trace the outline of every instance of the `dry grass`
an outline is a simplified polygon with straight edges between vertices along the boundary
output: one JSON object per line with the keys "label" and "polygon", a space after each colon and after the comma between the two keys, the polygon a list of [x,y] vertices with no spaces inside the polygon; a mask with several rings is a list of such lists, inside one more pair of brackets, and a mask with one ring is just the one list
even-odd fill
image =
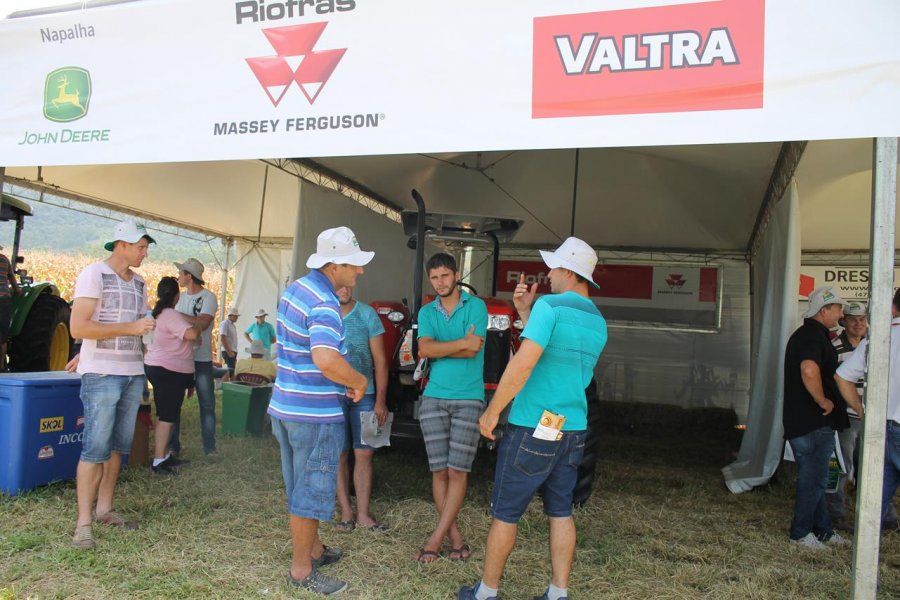
{"label": "dry grass", "polygon": [[[68,546],[76,508],[73,484],[56,484],[0,503],[0,598],[279,598],[308,596],[288,590],[282,582],[291,556],[277,446],[271,435],[256,439],[226,438],[220,440],[221,457],[200,458],[196,403],[190,400],[185,406],[185,449],[193,461],[177,478],[159,479],[139,470],[125,474],[119,492],[119,509],[142,520],[137,533],[98,529],[99,549],[93,553],[81,553]],[[577,513],[578,549],[571,582],[572,598],[673,599],[712,598],[845,598],[849,596],[851,551],[838,549],[819,555],[789,547],[786,531],[791,514],[793,475],[785,470],[773,485],[736,497],[725,490],[718,469],[729,461],[736,442],[730,435],[669,437],[605,434],[595,497]],[[346,559],[328,568],[329,573],[348,580],[352,588],[341,597],[405,599],[453,598],[460,584],[473,582],[480,576],[484,539],[490,520],[487,511],[492,465],[483,455],[476,464],[460,525],[475,550],[468,564],[443,560],[421,566],[410,559],[436,519],[430,503],[430,480],[422,448],[404,445],[377,455],[374,514],[394,527],[388,534],[375,534],[360,530],[340,535],[324,524],[321,531],[325,542],[345,548]],[[548,581],[547,524],[536,501],[522,522],[518,541],[500,589],[503,598],[525,598],[541,591]],[[880,598],[900,598],[900,536],[890,535],[883,542]]]}

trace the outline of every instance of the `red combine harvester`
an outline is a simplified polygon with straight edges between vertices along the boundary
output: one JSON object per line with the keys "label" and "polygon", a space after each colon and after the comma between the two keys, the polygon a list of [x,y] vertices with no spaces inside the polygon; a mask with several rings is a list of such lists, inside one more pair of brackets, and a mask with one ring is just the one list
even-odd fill
{"label": "red combine harvester", "polygon": [[[520,333],[524,327],[510,300],[495,298],[500,245],[512,241],[522,224],[522,220],[494,217],[427,213],[421,196],[414,190],[413,195],[418,207],[418,211],[404,211],[401,216],[404,233],[410,237],[407,245],[416,251],[412,305],[406,299],[369,302],[381,319],[385,329],[384,342],[390,366],[387,399],[389,408],[394,414],[392,437],[420,440],[422,436],[418,420],[420,396],[426,380],[417,378],[417,315],[421,305],[434,299],[433,295],[423,296],[425,240],[452,254],[457,254],[466,247],[490,245],[493,251],[493,269],[490,297],[481,296],[487,307],[489,319],[484,346],[484,378],[486,402],[490,400],[511,356],[518,350]],[[582,505],[590,497],[598,455],[598,434],[599,408],[595,381],[588,388],[588,437],[574,496],[574,504]],[[460,282],[460,286],[475,296],[479,293],[468,283]],[[508,410],[501,416],[501,423],[505,423]]]}

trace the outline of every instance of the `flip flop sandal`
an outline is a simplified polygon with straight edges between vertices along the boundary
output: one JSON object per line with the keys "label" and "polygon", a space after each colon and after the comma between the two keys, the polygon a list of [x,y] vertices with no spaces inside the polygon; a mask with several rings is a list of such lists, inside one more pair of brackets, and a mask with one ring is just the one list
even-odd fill
{"label": "flip flop sandal", "polygon": [[340,521],[338,524],[334,525],[334,529],[339,532],[349,533],[353,531],[356,527],[356,522],[353,520],[349,520],[347,521]]}
{"label": "flip flop sandal", "polygon": [[377,533],[383,533],[389,531],[390,527],[382,523],[376,523],[372,525],[364,528],[369,531]]}
{"label": "flip flop sandal", "polygon": [[[465,542],[461,547],[457,548],[450,548],[449,559],[452,561],[459,562],[463,562],[468,560],[471,556],[471,547]],[[452,555],[458,555],[457,559]]]}
{"label": "flip flop sandal", "polygon": [[419,554],[413,559],[416,561],[423,564],[430,564],[435,562],[441,558],[441,555],[437,552],[426,550],[423,548],[419,548]]}

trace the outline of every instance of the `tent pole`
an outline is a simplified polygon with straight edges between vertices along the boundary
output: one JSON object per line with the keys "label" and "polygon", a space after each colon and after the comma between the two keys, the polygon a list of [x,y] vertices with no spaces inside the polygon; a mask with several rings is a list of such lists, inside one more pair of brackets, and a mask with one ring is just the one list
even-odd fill
{"label": "tent pole", "polygon": [[263,224],[263,220],[265,203],[265,199],[267,186],[267,182],[269,166],[266,164],[264,175],[261,204],[259,221],[258,228],[257,243],[259,243],[261,239],[261,232]]}
{"label": "tent pole", "polygon": [[575,236],[575,230],[576,207],[577,193],[580,156],[580,148],[576,148],[575,153],[575,159],[574,172],[573,185],[572,208],[571,215],[570,236]]}
{"label": "tent pole", "polygon": [[234,242],[232,238],[225,238],[221,240],[224,247],[224,259],[221,280],[221,293],[219,315],[220,322],[224,321],[226,317],[227,283],[228,285],[228,274],[230,267],[230,251]]}
{"label": "tent pole", "polygon": [[866,404],[857,492],[855,537],[853,546],[851,590],[853,600],[875,600],[877,590],[881,516],[881,505],[886,431],[891,318],[895,242],[897,138],[876,138],[874,142],[871,229],[870,282],[868,313],[870,325],[867,358]]}

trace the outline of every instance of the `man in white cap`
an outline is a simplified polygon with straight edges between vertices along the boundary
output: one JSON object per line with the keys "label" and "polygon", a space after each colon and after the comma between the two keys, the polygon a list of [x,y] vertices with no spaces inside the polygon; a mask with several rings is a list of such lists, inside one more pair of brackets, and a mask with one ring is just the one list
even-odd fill
{"label": "man in white cap", "polygon": [[[200,411],[200,420],[203,449],[206,455],[217,455],[215,435],[216,426],[215,405],[215,395],[212,358],[212,324],[218,308],[216,296],[206,288],[203,278],[204,266],[197,258],[190,258],[182,263],[174,263],[178,271],[178,284],[184,289],[175,308],[179,312],[188,316],[189,322],[199,321],[202,331],[199,345],[195,347],[194,354],[195,374],[195,389]],[[175,423],[172,430],[170,446],[173,453],[177,454],[181,452],[180,435],[180,423]]]}
{"label": "man in white cap", "polygon": [[237,307],[232,306],[229,310],[226,318],[221,322],[219,330],[219,342],[221,357],[227,366],[229,371],[228,376],[234,378],[238,344],[237,330],[235,324],[240,315]]}
{"label": "man in white cap", "polygon": [[578,238],[570,237],[554,252],[540,252],[548,268],[551,293],[536,300],[537,283],[529,289],[522,278],[514,293],[514,304],[526,326],[521,335],[522,346],[509,363],[490,403],[480,420],[481,434],[492,440],[502,411],[512,401],[508,425],[499,443],[496,472],[491,502],[492,523],[486,543],[483,579],[474,585],[461,587],[457,598],[467,600],[496,598],[501,575],[516,540],[518,522],[537,491],[543,487],[544,512],[549,517],[551,580],[541,599],[558,600],[568,597],[568,581],[576,543],[576,529],[572,514],[572,497],[585,444],[587,424],[587,402],[585,392],[607,339],[607,323],[589,297],[590,286],[599,287],[592,279],[598,256],[589,245]]}
{"label": "man in white cap", "polygon": [[90,265],[81,272],[76,281],[70,324],[72,336],[83,340],[79,357],[71,362],[69,368],[77,364],[77,370],[81,375],[81,399],[85,407],[82,449],[76,476],[78,515],[73,545],[81,549],[92,549],[96,546],[91,525],[92,521],[133,530],[137,526],[113,509],[113,496],[121,465],[122,455],[130,451],[145,380],[141,336],[154,330],[154,319],[145,316],[147,309],[146,285],[142,277],[133,271],[147,256],[149,244],[154,242],[143,225],[125,221],[115,226],[113,239],[103,247],[112,253],[107,259]]}
{"label": "man in white cap", "polygon": [[248,343],[258,339],[264,345],[266,359],[271,357],[271,347],[276,341],[276,332],[274,327],[265,320],[268,314],[265,309],[260,308],[255,315],[255,322],[250,325],[244,332],[244,336]]}
{"label": "man in white cap", "polygon": [[276,376],[276,369],[275,365],[272,361],[267,359],[264,347],[260,340],[254,340],[246,350],[250,357],[238,361],[235,370],[235,375],[239,375],[246,373],[260,375],[269,379],[270,382],[274,381]]}
{"label": "man in white cap", "polygon": [[345,396],[356,403],[364,397],[368,383],[367,378],[352,368],[346,359],[345,333],[339,302],[334,290],[342,286],[353,287],[364,266],[372,260],[374,253],[362,251],[353,232],[345,226],[323,231],[317,238],[317,251],[307,259],[308,274],[290,284],[279,301],[277,317],[277,375],[268,411],[272,418],[273,432],[280,444],[282,472],[287,492],[293,555],[287,583],[325,596],[345,590],[347,583],[325,575],[319,568],[340,560],[342,553],[341,549],[324,546],[318,536],[318,522],[332,520],[336,493],[338,464],[344,441],[344,415],[342,403]]}
{"label": "man in white cap", "polygon": [[[825,497],[828,479],[829,462],[834,451],[834,432],[848,428],[847,404],[841,396],[834,378],[838,363],[838,356],[829,334],[843,316],[843,308],[847,303],[830,287],[819,287],[808,296],[809,304],[802,324],[790,337],[785,350],[783,416],[784,436],[791,447],[798,469],[794,509],[789,535],[792,543],[813,550],[824,550],[829,545],[839,546],[850,543],[835,532],[827,509]],[[862,409],[857,401],[848,404],[861,415]]]}
{"label": "man in white cap", "polygon": [[[892,314],[889,365],[889,378],[885,442],[885,460],[883,477],[881,522],[883,531],[898,531],[898,523],[893,504],[893,497],[900,483],[900,289],[894,293],[891,309]],[[867,339],[863,339],[852,354],[838,367],[836,381],[843,397],[850,406],[855,402],[861,404],[860,391],[855,383],[866,374],[867,360]]]}

